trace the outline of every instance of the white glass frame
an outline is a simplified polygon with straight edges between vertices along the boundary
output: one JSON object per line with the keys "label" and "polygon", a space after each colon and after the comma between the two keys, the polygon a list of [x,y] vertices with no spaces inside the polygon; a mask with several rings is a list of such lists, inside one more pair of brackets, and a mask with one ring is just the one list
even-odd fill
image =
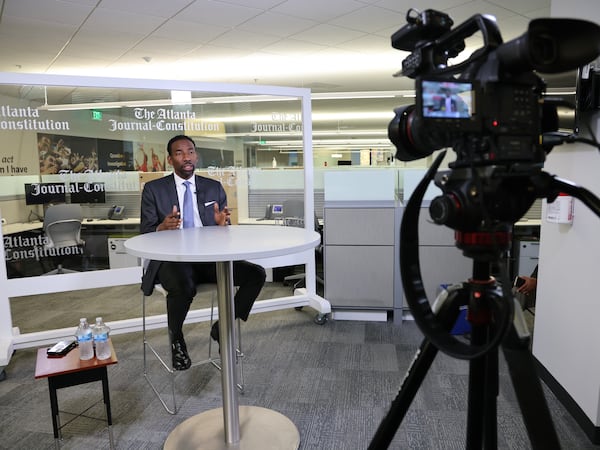
{"label": "white glass frame", "polygon": [[[157,80],[70,76],[60,75],[0,73],[0,85],[87,87],[139,89],[164,89],[182,91],[201,91],[225,94],[238,94],[294,97],[301,101],[303,150],[305,161],[304,168],[304,199],[306,211],[314,211],[314,176],[312,160],[312,119],[310,89],[269,86],[195,82],[174,80]],[[13,350],[50,344],[72,335],[73,327],[20,334],[13,326],[10,308],[10,298],[25,296],[140,283],[141,267],[133,267],[66,274],[44,277],[43,282],[36,282],[37,277],[8,279],[5,264],[0,264],[0,368],[8,364]],[[292,307],[311,306],[324,315],[331,312],[329,303],[316,294],[316,281],[314,251],[310,251],[287,258],[277,258],[272,261],[260,261],[267,267],[297,264],[306,264],[306,288],[293,296],[257,302],[253,312],[258,312]],[[141,331],[141,318],[112,321],[110,325],[113,334]],[[188,316],[188,321],[201,321],[209,318],[203,310],[196,310]],[[150,321],[153,327],[166,326],[166,314]],[[314,214],[306,214],[305,228],[314,230]],[[0,249],[0,257],[5,260],[4,245]]]}

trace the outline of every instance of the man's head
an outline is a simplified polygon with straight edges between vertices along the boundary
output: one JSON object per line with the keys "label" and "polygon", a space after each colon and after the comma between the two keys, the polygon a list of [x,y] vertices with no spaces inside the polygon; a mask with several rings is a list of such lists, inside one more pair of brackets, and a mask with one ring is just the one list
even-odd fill
{"label": "man's head", "polygon": [[195,146],[195,142],[190,137],[183,135],[179,135],[170,139],[167,145],[168,161],[173,167],[176,174],[182,178],[188,179],[193,175],[198,159]]}

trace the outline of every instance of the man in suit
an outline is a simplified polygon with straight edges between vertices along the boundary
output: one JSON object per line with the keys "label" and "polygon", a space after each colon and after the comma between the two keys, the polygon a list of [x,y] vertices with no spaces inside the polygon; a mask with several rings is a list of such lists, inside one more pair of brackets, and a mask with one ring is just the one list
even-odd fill
{"label": "man in suit", "polygon": [[[194,142],[189,136],[179,135],[170,139],[167,145],[168,161],[173,167],[174,173],[168,176],[148,182],[144,185],[141,202],[141,233],[178,229],[184,227],[227,226],[229,222],[226,193],[218,181],[194,174],[198,158]],[[155,284],[159,281],[167,292],[167,310],[169,334],[171,346],[174,370],[187,370],[191,364],[182,330],[182,326],[196,292],[196,285],[202,283],[216,283],[216,263],[195,263],[150,261],[142,279],[142,289],[145,295],[151,295]],[[254,302],[258,296],[266,278],[265,270],[260,266],[244,261],[235,261],[233,265],[234,284],[239,287],[234,300],[235,316],[246,321]],[[210,335],[215,341],[219,341],[218,320],[211,329]],[[184,205],[187,189],[193,200],[189,205],[191,213],[187,214]]]}

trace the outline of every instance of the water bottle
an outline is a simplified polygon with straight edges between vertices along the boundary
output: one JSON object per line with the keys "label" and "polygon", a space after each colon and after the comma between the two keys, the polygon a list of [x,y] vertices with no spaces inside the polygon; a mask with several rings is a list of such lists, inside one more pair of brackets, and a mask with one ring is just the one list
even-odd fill
{"label": "water bottle", "polygon": [[95,346],[96,355],[97,359],[101,360],[109,358],[111,355],[111,349],[109,344],[108,339],[110,328],[103,323],[102,317],[97,317],[95,326],[93,328],[93,338]]}
{"label": "water bottle", "polygon": [[92,331],[87,322],[87,318],[81,318],[80,323],[76,331],[75,336],[77,340],[80,353],[80,360],[88,360],[94,358],[94,353],[92,337]]}

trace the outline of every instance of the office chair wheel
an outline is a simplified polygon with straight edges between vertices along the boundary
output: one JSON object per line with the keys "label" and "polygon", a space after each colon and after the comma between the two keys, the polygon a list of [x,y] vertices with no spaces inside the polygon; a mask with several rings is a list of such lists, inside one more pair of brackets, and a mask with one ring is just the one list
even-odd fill
{"label": "office chair wheel", "polygon": [[320,313],[315,316],[314,321],[316,324],[321,325],[325,324],[327,322],[328,318],[327,319],[327,314],[320,314]]}

